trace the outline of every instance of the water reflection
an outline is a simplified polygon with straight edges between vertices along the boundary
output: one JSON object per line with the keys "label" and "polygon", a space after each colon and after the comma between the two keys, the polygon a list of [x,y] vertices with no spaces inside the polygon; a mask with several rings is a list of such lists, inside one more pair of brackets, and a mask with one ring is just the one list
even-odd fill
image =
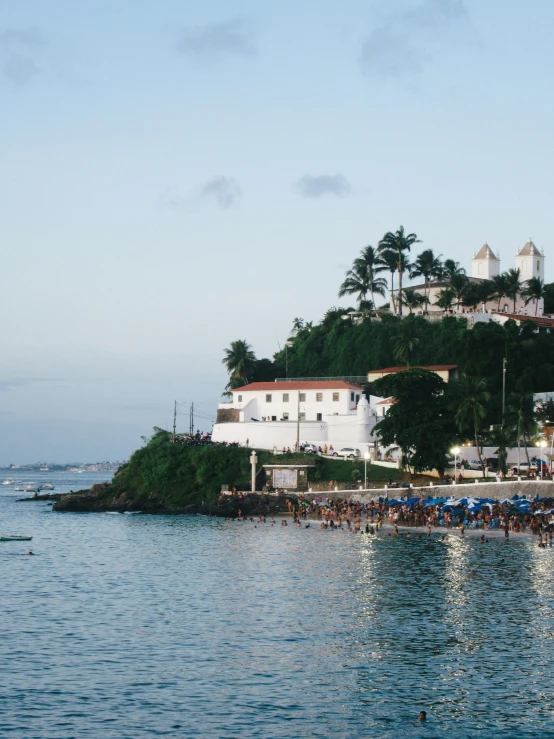
{"label": "water reflection", "polygon": [[[34,531],[37,558],[14,557],[0,547],[0,561],[11,574],[3,580],[3,638],[0,644],[3,680],[0,726],[4,737],[53,739],[61,736],[104,737],[201,736],[211,738],[295,737],[533,736],[550,732],[554,683],[549,663],[553,636],[554,552],[516,541],[481,544],[475,537],[418,537],[358,536],[337,532],[275,527],[196,518],[54,515],[39,504],[19,506],[12,500],[3,500],[0,515],[8,527]],[[416,717],[422,708],[428,711],[428,724],[421,728]]]}

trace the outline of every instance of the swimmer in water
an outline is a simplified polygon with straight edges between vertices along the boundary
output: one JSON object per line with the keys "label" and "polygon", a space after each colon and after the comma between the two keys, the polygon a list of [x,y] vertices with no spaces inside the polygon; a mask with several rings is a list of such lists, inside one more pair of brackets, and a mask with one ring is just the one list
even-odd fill
{"label": "swimmer in water", "polygon": [[424,711],[420,711],[419,716],[419,721],[421,722],[425,722],[426,720],[426,711],[422,710]]}
{"label": "swimmer in water", "polygon": [[31,551],[29,551],[26,556],[34,556],[34,553]]}

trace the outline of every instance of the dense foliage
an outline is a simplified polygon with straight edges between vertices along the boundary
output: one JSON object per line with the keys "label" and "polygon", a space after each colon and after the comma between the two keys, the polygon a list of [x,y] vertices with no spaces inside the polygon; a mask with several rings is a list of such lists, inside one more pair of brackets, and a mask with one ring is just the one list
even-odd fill
{"label": "dense foliage", "polygon": [[[168,509],[212,501],[220,492],[222,485],[234,486],[242,490],[248,490],[251,468],[249,459],[251,452],[248,448],[216,444],[192,446],[171,443],[171,434],[161,429],[155,429],[153,436],[131,456],[129,462],[120,468],[112,480],[115,493],[130,493],[136,503],[154,497],[158,504],[164,504]],[[264,464],[283,464],[295,462],[302,464],[314,464],[316,468],[309,472],[309,479],[313,481],[334,479],[339,482],[351,482],[363,478],[363,462],[324,459],[313,455],[297,454],[273,456],[271,452],[258,452],[259,468]],[[368,465],[368,479],[372,481],[397,480],[400,476],[399,471]]]}
{"label": "dense foliage", "polygon": [[376,390],[382,395],[395,397],[395,402],[386,415],[376,426],[382,442],[386,446],[397,444],[401,448],[405,463],[418,471],[436,468],[442,476],[446,467],[446,458],[456,434],[453,416],[449,409],[448,386],[436,373],[421,369],[412,369],[405,372],[389,375],[374,383]]}

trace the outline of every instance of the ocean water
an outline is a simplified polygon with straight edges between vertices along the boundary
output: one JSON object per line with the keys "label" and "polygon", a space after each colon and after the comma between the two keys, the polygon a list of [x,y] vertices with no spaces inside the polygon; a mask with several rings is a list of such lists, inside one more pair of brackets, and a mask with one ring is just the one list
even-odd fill
{"label": "ocean water", "polygon": [[[480,544],[477,538],[394,538],[382,533],[372,538],[344,533],[189,517],[54,513],[46,503],[17,503],[13,494],[0,489],[0,531],[33,535],[31,543],[1,543],[0,736],[25,739],[184,737],[232,738],[365,737],[554,737],[554,670],[553,657],[554,549],[543,550],[524,540]],[[416,719],[420,710],[427,710],[428,723],[420,725]],[[31,546],[36,556],[24,556]]]}

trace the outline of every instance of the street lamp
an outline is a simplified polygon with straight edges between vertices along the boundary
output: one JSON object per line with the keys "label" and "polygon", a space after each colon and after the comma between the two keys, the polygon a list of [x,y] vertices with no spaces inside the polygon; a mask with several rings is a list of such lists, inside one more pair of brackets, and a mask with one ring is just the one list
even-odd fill
{"label": "street lamp", "polygon": [[451,449],[451,453],[454,455],[455,467],[455,471],[453,484],[456,484],[457,468],[457,457],[459,454],[461,450],[459,446],[456,446]]}
{"label": "street lamp", "polygon": [[540,475],[541,481],[543,478],[543,455],[544,449],[547,445],[546,439],[542,439],[536,443],[536,446],[540,447],[541,451],[541,466]]}
{"label": "street lamp", "polygon": [[367,448],[364,454],[364,490],[367,490],[367,465],[368,461],[370,458],[370,454]]}
{"label": "street lamp", "polygon": [[256,489],[256,474],[257,456],[255,451],[253,450],[250,456],[250,462],[252,466],[251,490],[252,493],[254,493]]}

